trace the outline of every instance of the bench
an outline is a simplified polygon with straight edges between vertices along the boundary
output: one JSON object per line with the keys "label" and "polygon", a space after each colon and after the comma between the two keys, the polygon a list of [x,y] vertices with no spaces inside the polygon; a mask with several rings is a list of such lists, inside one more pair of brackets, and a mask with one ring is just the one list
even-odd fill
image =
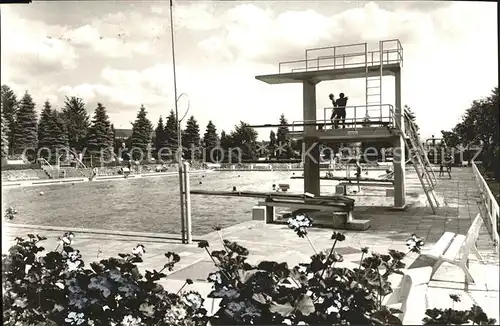
{"label": "bench", "polygon": [[333,217],[333,227],[354,230],[367,230],[370,226],[370,220],[356,220],[353,218],[354,200],[347,197],[338,196],[336,197],[317,197],[291,200],[275,199],[271,197],[266,198],[266,200],[257,204],[266,207],[265,212],[265,223],[273,223],[275,220],[275,207],[287,207],[296,210],[307,210],[331,212]]}
{"label": "bench", "polygon": [[474,283],[474,280],[468,268],[468,257],[471,250],[475,253],[479,260],[483,261],[482,257],[477,249],[476,244],[479,234],[480,228],[483,222],[481,215],[478,213],[466,235],[451,233],[453,232],[445,232],[438,241],[432,248],[430,252],[422,255],[433,258],[437,258],[437,262],[433,266],[430,278],[430,280],[444,262],[446,262],[458,266],[463,270],[466,277],[469,282]]}

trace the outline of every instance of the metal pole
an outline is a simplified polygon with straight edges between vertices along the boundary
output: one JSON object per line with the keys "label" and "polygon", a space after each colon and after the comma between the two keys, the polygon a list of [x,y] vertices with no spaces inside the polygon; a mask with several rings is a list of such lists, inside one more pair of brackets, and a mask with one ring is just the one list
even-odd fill
{"label": "metal pole", "polygon": [[181,130],[178,111],[178,102],[176,82],[176,73],[175,54],[173,22],[173,5],[172,0],[170,0],[170,14],[171,36],[172,57],[173,73],[174,88],[175,106],[175,113],[177,128],[178,146],[177,153],[177,157],[179,177],[180,200],[181,216],[181,229],[182,243],[186,243],[186,237],[184,209],[184,198],[182,164],[182,147]]}
{"label": "metal pole", "polygon": [[187,239],[187,243],[190,244],[192,243],[192,226],[191,211],[190,190],[189,166],[189,162],[184,162],[184,185],[185,195],[186,219]]}

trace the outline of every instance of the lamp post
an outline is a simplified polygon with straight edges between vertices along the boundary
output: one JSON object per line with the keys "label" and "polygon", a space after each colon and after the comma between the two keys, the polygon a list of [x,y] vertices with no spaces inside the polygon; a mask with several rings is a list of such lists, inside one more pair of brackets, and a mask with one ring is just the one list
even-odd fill
{"label": "lamp post", "polygon": [[172,0],[170,0],[170,16],[171,38],[172,55],[173,75],[174,87],[175,109],[175,116],[177,128],[177,135],[178,141],[177,156],[179,179],[180,200],[181,216],[181,233],[182,243],[186,243],[186,233],[184,211],[184,194],[183,177],[182,146],[181,129],[178,111],[178,107],[177,103],[178,101],[176,79],[175,49],[174,43],[173,18],[173,12],[172,14],[173,5]]}

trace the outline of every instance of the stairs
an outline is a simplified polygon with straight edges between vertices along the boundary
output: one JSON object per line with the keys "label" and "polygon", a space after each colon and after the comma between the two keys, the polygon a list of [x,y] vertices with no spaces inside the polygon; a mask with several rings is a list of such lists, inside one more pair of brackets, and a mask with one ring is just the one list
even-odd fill
{"label": "stairs", "polygon": [[434,189],[437,184],[437,179],[428,159],[427,155],[418,136],[413,118],[406,109],[404,112],[405,125],[407,128],[407,134],[405,138],[405,144],[408,151],[408,154],[419,179],[428,201],[435,215],[437,214],[437,208],[440,206],[435,194]]}

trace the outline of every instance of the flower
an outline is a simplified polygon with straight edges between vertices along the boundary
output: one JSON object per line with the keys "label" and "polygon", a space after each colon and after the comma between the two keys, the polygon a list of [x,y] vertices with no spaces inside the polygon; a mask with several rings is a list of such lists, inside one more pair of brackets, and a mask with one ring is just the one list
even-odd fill
{"label": "flower", "polygon": [[450,294],[449,297],[455,302],[459,302],[461,301],[460,296],[459,294]]}
{"label": "flower", "polygon": [[304,237],[307,233],[307,228],[311,226],[313,221],[311,218],[306,215],[300,214],[298,214],[288,219],[288,227],[296,232],[299,237]]}
{"label": "flower", "polygon": [[209,277],[208,275],[207,279],[210,283],[211,282],[218,284],[222,284],[222,280],[221,273],[217,271],[218,272],[215,272],[209,273]]}
{"label": "flower", "polygon": [[369,247],[363,247],[362,249],[361,247],[361,252],[365,254],[367,254],[369,250]]}
{"label": "flower", "polygon": [[198,247],[201,248],[205,248],[209,247],[209,245],[208,241],[204,240],[200,240],[198,243]]}
{"label": "flower", "polygon": [[145,253],[145,249],[144,245],[140,244],[139,244],[132,250],[132,254],[137,255],[141,255]]}
{"label": "flower", "polygon": [[340,241],[344,241],[345,239],[345,235],[342,233],[337,232],[333,232],[333,233],[331,237],[332,240]]}
{"label": "flower", "polygon": [[410,252],[419,253],[421,252],[421,248],[424,244],[424,243],[422,239],[417,237],[416,234],[412,234],[410,238],[406,240],[406,244]]}
{"label": "flower", "polygon": [[123,321],[122,319],[121,325],[126,326],[141,325],[141,318],[138,317],[136,318],[131,315],[126,315],[128,316],[124,316]]}
{"label": "flower", "polygon": [[221,230],[221,226],[217,224],[213,226],[213,230],[218,231],[219,231]]}
{"label": "flower", "polygon": [[79,260],[75,261],[68,260],[66,263],[69,271],[73,271],[78,269],[82,267],[82,261]]}
{"label": "flower", "polygon": [[71,325],[80,325],[84,323],[85,321],[84,315],[83,313],[69,312],[67,318],[65,318],[65,322],[69,323]]}
{"label": "flower", "polygon": [[182,298],[183,302],[194,310],[197,310],[202,307],[204,301],[202,297],[199,293],[191,291],[185,294],[184,294]]}
{"label": "flower", "polygon": [[185,282],[187,282],[185,283],[189,285],[193,284],[193,281],[192,280],[188,278],[188,280],[187,278]]}

